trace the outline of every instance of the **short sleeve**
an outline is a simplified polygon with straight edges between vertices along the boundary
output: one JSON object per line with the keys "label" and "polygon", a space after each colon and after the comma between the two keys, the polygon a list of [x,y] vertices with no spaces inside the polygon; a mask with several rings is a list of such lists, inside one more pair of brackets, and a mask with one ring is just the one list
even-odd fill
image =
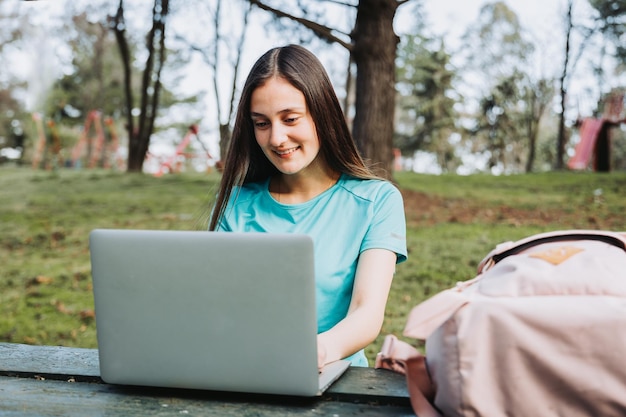
{"label": "short sleeve", "polygon": [[365,237],[362,244],[361,251],[374,248],[378,248],[387,249],[393,251],[397,254],[397,264],[407,260],[406,230],[406,223],[403,199],[399,190],[392,184],[388,182],[381,182],[381,185],[374,199],[374,203],[372,206],[371,221]]}

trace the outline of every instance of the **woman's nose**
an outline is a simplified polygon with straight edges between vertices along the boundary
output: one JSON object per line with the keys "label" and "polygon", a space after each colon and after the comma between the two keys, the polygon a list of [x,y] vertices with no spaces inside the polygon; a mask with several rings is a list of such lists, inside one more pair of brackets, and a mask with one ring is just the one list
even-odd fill
{"label": "woman's nose", "polygon": [[285,129],[278,123],[272,123],[270,130],[270,145],[275,146],[273,147],[278,147],[285,142],[287,137]]}

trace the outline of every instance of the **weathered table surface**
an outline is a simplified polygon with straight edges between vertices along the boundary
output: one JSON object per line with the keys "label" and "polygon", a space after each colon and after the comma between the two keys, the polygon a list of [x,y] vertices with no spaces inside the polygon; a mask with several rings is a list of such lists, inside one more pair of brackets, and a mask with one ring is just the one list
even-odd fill
{"label": "weathered table surface", "polygon": [[210,416],[387,416],[413,416],[405,383],[403,376],[388,371],[369,368],[351,368],[320,398],[308,398],[262,395],[253,395],[207,391],[118,386],[103,383],[99,376],[98,353],[97,349],[87,349],[0,343],[0,416],[136,416],[175,416],[187,415]]}

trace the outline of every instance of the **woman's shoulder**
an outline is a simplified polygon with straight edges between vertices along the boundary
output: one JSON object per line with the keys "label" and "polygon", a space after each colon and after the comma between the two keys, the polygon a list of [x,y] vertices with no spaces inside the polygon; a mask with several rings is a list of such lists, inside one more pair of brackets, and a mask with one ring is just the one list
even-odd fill
{"label": "woman's shoulder", "polygon": [[231,192],[230,199],[232,204],[236,201],[238,203],[252,199],[257,198],[267,191],[268,180],[264,180],[262,181],[245,183],[242,185],[234,186]]}
{"label": "woman's shoulder", "polygon": [[374,200],[384,195],[393,194],[400,194],[400,192],[396,186],[389,181],[382,179],[362,179],[343,174],[340,180],[340,185],[347,191],[363,199]]}

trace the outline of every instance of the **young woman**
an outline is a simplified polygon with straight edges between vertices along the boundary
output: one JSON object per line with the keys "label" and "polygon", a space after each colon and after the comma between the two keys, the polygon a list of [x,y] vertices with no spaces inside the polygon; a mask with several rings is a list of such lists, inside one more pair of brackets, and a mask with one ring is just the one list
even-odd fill
{"label": "young woman", "polygon": [[[302,46],[291,45],[269,50],[254,65],[244,85],[209,230],[223,231],[307,234],[313,238],[315,249],[316,294],[318,325],[318,366],[343,358],[349,358],[354,366],[368,366],[363,348],[372,342],[379,333],[383,322],[385,307],[396,264],[406,259],[405,218],[401,194],[392,184],[374,176],[364,164],[357,151],[328,75],[317,58]],[[279,254],[267,262],[281,262]]]}

